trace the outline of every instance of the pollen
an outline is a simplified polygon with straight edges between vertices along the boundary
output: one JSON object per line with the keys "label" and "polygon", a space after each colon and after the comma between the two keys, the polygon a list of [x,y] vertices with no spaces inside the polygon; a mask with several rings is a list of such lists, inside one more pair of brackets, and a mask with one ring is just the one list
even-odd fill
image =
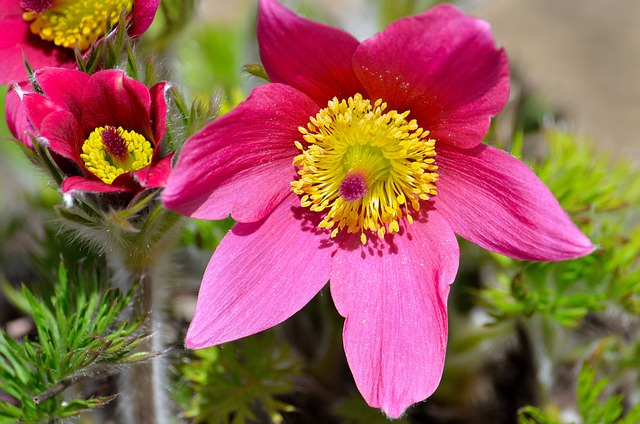
{"label": "pollen", "polygon": [[107,126],[96,128],[84,142],[80,156],[87,169],[107,184],[111,184],[119,175],[144,168],[150,164],[153,156],[153,146],[141,135],[132,131],[126,131],[120,127]]}
{"label": "pollen", "polygon": [[126,14],[130,14],[133,8],[134,0],[58,0],[40,1],[30,0],[21,2],[24,9],[23,19],[30,23],[30,31],[46,41],[50,41],[59,46],[69,48],[75,48],[76,44],[81,51],[86,51],[94,41],[105,34],[108,27],[114,27],[119,21],[123,9]]}
{"label": "pollen", "polygon": [[438,178],[436,162],[435,140],[428,138],[428,132],[419,127],[416,120],[406,120],[411,111],[387,110],[387,104],[380,99],[372,103],[359,93],[345,100],[333,99],[304,127],[299,128],[303,140],[294,142],[300,153],[293,160],[298,176],[291,184],[293,192],[301,196],[301,205],[324,215],[319,227],[331,230],[331,236],[335,237],[341,231],[359,234],[362,244],[367,244],[367,233],[376,233],[381,239],[385,234],[398,232],[403,218],[409,223],[413,223],[413,217],[420,209],[422,202],[437,194],[435,184]]}

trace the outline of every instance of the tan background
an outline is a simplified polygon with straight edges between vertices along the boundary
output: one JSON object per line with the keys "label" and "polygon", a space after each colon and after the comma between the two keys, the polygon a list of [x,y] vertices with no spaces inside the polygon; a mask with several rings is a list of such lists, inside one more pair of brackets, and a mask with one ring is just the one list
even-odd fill
{"label": "tan background", "polygon": [[499,41],[504,46],[520,74],[554,105],[564,112],[570,125],[577,131],[594,136],[600,145],[621,157],[628,157],[640,165],[640,0],[487,0],[473,8],[474,12],[490,22]]}

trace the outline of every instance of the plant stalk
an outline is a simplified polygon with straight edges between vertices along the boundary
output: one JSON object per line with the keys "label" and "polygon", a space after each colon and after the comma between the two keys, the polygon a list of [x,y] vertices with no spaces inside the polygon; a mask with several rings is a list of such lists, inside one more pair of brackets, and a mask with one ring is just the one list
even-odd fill
{"label": "plant stalk", "polygon": [[145,318],[144,328],[152,335],[138,346],[138,351],[152,353],[153,357],[143,362],[132,364],[121,373],[118,383],[119,387],[118,408],[120,424],[168,424],[171,413],[171,402],[167,392],[166,360],[163,354],[166,349],[161,335],[163,319],[164,291],[167,276],[171,273],[170,246],[179,220],[179,216],[158,206],[148,217],[140,232],[131,234],[131,243],[123,243],[127,248],[119,249],[119,255],[115,250],[109,256],[114,283],[123,289],[138,280],[137,294],[134,298],[130,320]]}

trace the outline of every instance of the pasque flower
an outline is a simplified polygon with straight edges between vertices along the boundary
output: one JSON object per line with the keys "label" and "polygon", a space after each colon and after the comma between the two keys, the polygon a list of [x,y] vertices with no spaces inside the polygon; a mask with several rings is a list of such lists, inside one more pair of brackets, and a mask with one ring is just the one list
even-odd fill
{"label": "pasque flower", "polygon": [[418,16],[400,19],[362,43],[343,31],[299,17],[273,0],[260,0],[257,30],[261,59],[272,82],[255,88],[247,100],[188,139],[163,193],[164,205],[187,216],[218,220],[230,214],[238,223],[219,245],[206,270],[185,344],[194,349],[234,340],[274,326],[298,311],[330,280],[331,295],[339,313],[345,317],[343,339],[346,356],[357,386],[369,405],[382,408],[390,417],[398,417],[408,406],[431,395],[439,384],[444,365],[447,337],[447,296],[458,269],[459,253],[456,234],[491,251],[519,259],[553,261],[578,257],[592,252],[592,244],[571,221],[550,192],[528,167],[505,152],[481,143],[492,118],[506,103],[509,91],[508,61],[503,50],[496,48],[488,24],[449,5],[439,5]]}
{"label": "pasque flower", "polygon": [[0,67],[0,84],[5,84],[24,79],[26,75],[24,64],[25,58],[35,70],[45,66],[63,66],[72,67],[75,62],[73,50],[76,46],[84,52],[97,39],[103,36],[108,25],[112,26],[119,22],[121,12],[126,9],[130,22],[129,33],[133,36],[140,35],[149,28],[161,0],[5,0],[0,0],[0,53],[2,57],[2,63]]}
{"label": "pasque flower", "polygon": [[5,109],[7,123],[12,134],[30,149],[34,149],[33,143],[39,143],[48,149],[58,166],[67,175],[62,184],[62,191],[66,193],[75,191],[136,193],[144,189],[164,186],[170,172],[171,155],[166,155],[161,147],[166,125],[165,83],[158,83],[150,89],[118,70],[104,70],[91,75],[79,71],[60,68],[44,68],[34,73],[34,84],[23,83],[14,87],[7,95]]}

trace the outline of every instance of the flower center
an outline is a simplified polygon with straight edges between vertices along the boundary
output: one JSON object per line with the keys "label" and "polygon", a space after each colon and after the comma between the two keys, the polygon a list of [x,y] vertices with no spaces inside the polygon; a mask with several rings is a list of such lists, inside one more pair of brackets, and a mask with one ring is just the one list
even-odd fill
{"label": "flower center", "polygon": [[333,99],[315,117],[311,117],[307,128],[299,127],[307,146],[296,140],[295,145],[302,152],[292,160],[298,171],[299,178],[291,183],[293,192],[301,196],[301,205],[315,212],[328,211],[318,227],[332,229],[331,236],[335,237],[339,231],[345,228],[350,233],[360,233],[361,243],[366,244],[368,231],[375,232],[382,238],[385,234],[399,232],[399,220],[404,216],[409,223],[413,222],[412,211],[419,212],[421,200],[426,200],[437,193],[435,187],[438,177],[435,161],[435,140],[427,138],[428,132],[418,126],[415,120],[407,121],[409,110],[402,113],[392,110],[385,112],[387,105],[379,99],[372,105],[370,101],[357,94],[346,100]]}
{"label": "flower center", "polygon": [[121,12],[125,10],[128,15],[133,9],[133,0],[23,0],[21,4],[24,10],[23,17],[26,22],[31,22],[30,27],[31,31],[46,41],[51,41],[60,46],[74,49],[77,43],[80,50],[85,51],[98,38],[105,34],[108,26],[114,27],[119,21]]}
{"label": "flower center", "polygon": [[106,126],[95,129],[84,142],[80,156],[88,170],[107,184],[111,184],[118,176],[124,173],[141,169],[149,165],[153,155],[153,146],[141,135],[132,131],[125,131],[120,127]]}

